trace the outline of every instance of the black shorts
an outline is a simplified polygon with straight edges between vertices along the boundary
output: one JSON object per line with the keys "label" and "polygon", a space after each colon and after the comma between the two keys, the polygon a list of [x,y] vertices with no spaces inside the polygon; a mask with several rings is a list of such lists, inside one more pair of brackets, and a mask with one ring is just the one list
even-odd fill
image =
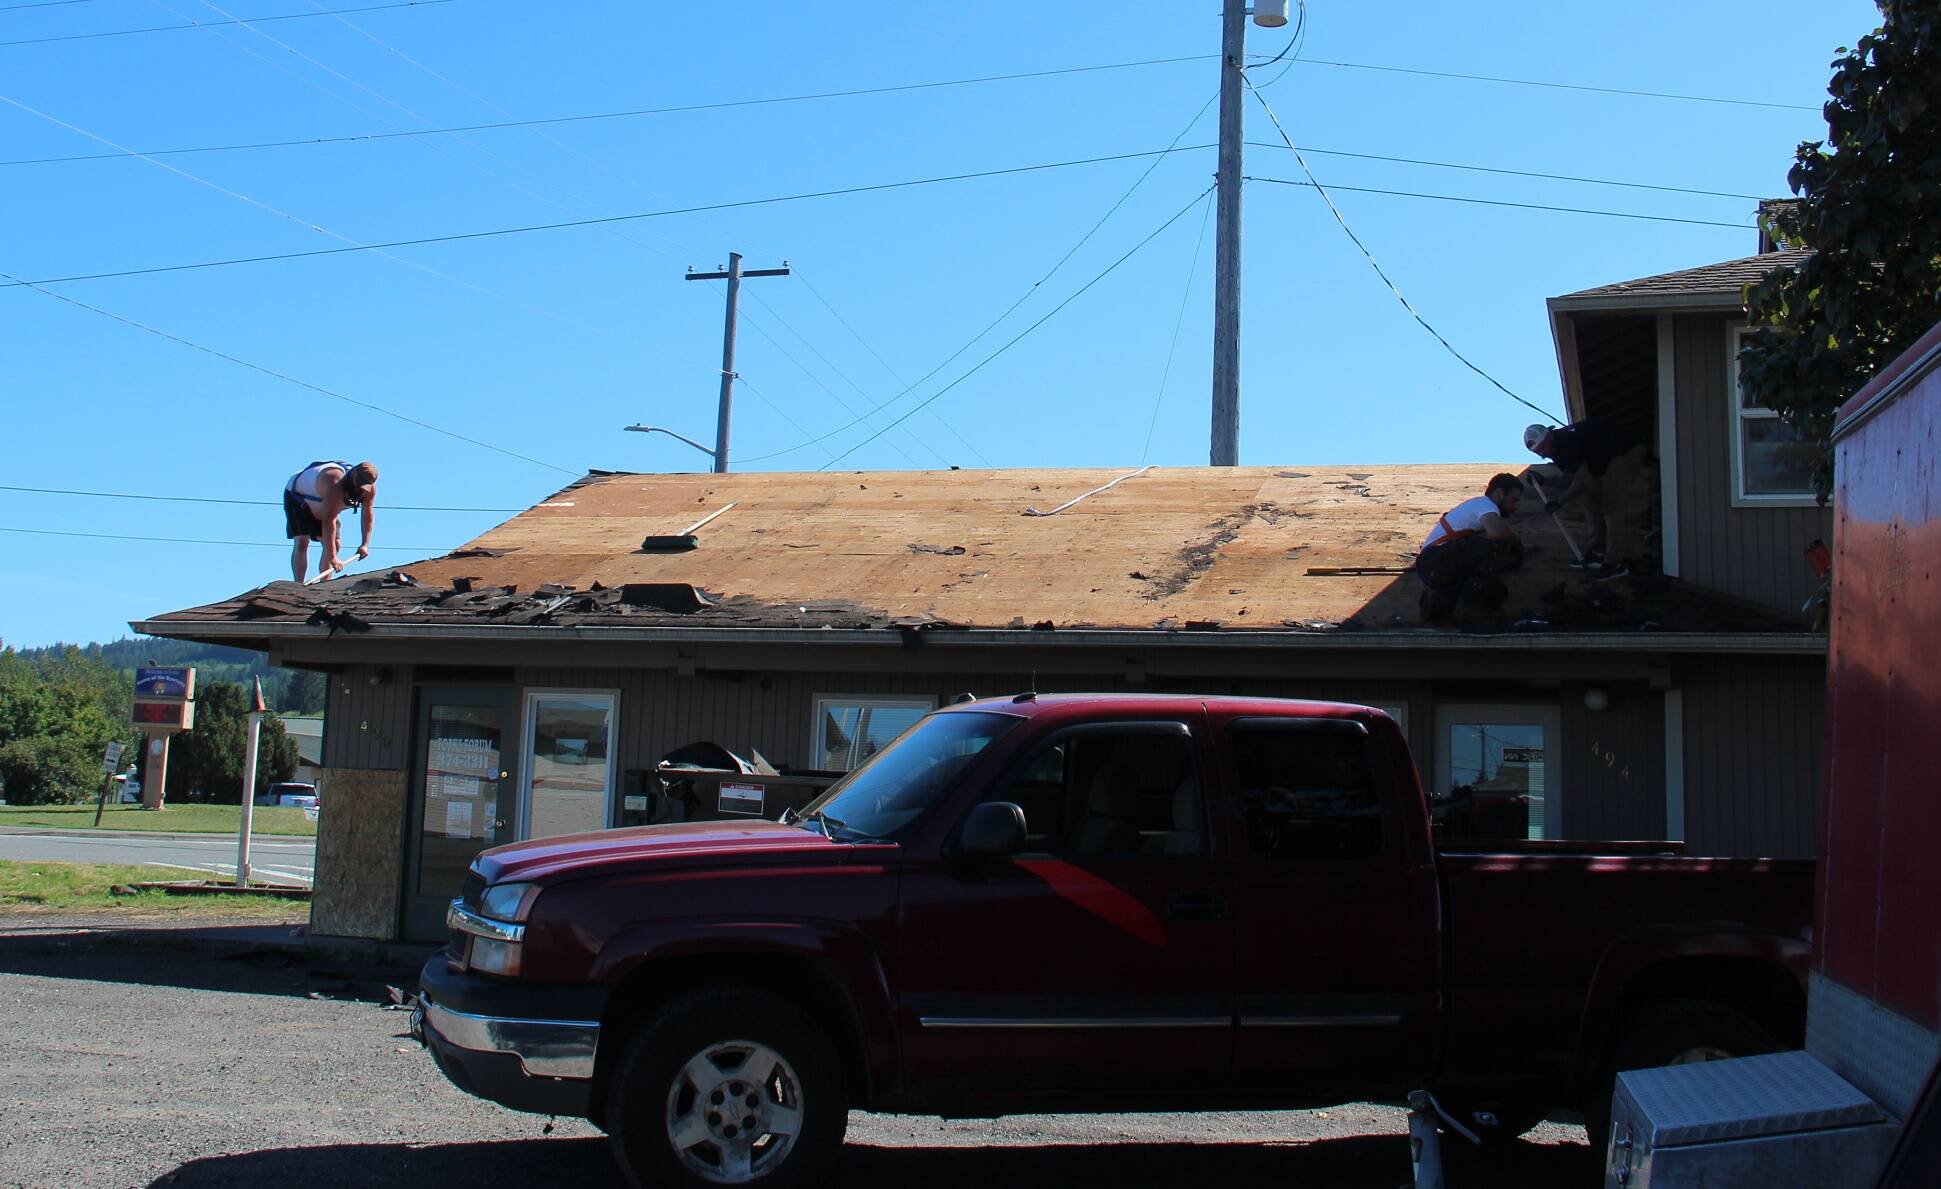
{"label": "black shorts", "polygon": [[307,502],[286,487],[283,496],[283,501],[286,519],[286,538],[292,540],[303,538],[322,541],[322,524]]}

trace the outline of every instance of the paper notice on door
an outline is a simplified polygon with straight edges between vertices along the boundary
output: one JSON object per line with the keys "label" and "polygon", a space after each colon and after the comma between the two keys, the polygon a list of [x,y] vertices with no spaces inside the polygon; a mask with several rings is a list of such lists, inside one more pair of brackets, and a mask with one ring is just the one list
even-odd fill
{"label": "paper notice on door", "polygon": [[445,834],[449,837],[473,837],[474,803],[468,800],[451,799],[446,802]]}

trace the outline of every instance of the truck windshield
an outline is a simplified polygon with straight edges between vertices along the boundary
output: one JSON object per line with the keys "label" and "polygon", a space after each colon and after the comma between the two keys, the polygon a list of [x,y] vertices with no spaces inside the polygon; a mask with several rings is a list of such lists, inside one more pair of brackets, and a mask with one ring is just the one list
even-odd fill
{"label": "truck windshield", "polygon": [[1016,726],[1022,719],[1009,715],[975,712],[956,712],[926,716],[803,809],[802,817],[822,820],[833,836],[864,836],[888,838],[917,821],[944,794],[954,780],[986,746]]}

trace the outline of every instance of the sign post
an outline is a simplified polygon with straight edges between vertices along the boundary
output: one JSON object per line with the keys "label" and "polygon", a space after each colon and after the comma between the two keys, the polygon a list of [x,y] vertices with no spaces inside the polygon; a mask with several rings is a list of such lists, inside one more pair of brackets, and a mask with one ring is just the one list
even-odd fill
{"label": "sign post", "polygon": [[261,726],[266,709],[260,682],[258,677],[254,682],[252,708],[248,716],[248,726],[244,773],[242,779],[240,820],[235,885],[240,888],[247,886],[250,871],[249,856]]}
{"label": "sign post", "polygon": [[99,828],[102,819],[106,796],[113,786],[113,778],[125,745],[117,740],[106,745],[103,761],[103,786],[98,797],[96,814],[94,820],[94,827]]}
{"label": "sign post", "polygon": [[131,720],[147,739],[143,791],[144,808],[159,810],[164,808],[169,735],[192,729],[194,724],[194,699],[196,670],[192,667],[142,667],[137,669]]}

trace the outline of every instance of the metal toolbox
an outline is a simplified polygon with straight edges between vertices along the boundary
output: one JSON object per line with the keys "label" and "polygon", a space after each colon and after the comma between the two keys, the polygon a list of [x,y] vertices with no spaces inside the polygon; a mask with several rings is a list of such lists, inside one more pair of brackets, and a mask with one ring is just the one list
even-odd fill
{"label": "metal toolbox", "polygon": [[1755,1057],[1624,1072],[1618,1075],[1605,1168],[1605,1189],[1769,1189],[1781,1185],[1813,1186],[1817,1189],[1869,1189],[1892,1148],[1899,1126],[1870,1099],[1803,1050]]}

